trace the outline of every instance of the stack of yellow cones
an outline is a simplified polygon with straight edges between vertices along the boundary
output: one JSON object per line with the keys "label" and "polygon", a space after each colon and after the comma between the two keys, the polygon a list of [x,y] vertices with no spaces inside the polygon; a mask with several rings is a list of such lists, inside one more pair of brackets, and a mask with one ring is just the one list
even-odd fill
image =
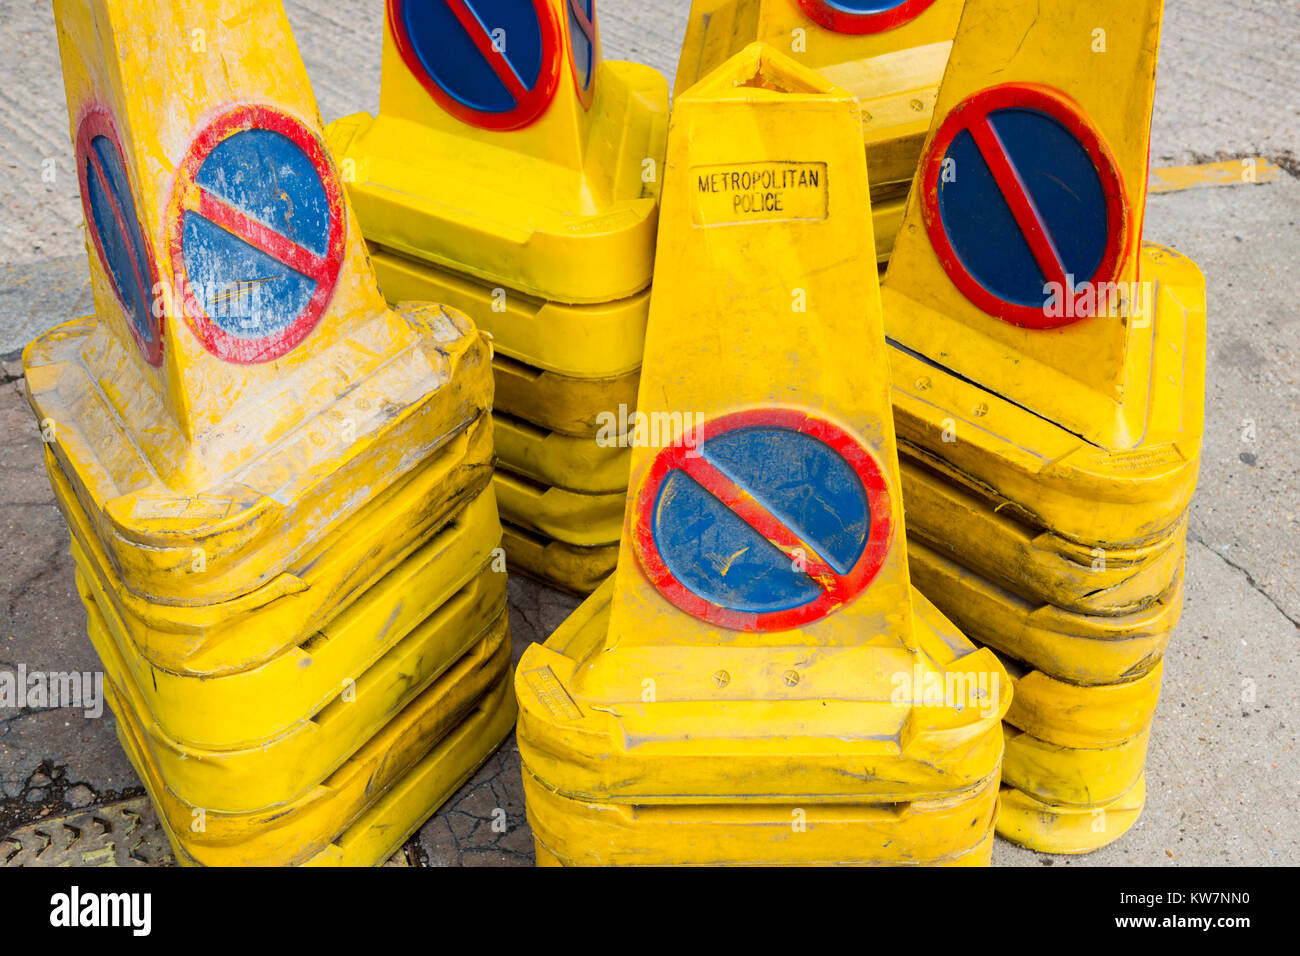
{"label": "stack of yellow cones", "polygon": [[991,852],[1009,679],[990,651],[976,649],[910,584],[870,219],[855,213],[869,201],[858,104],[851,95],[767,46],[753,43],[681,96],[672,118],[655,284],[638,408],[686,423],[653,447],[633,448],[630,493],[616,573],[547,640],[526,650],[516,672],[524,788],[539,862],[549,864],[982,864]]}
{"label": "stack of yellow cones", "polygon": [[492,337],[496,383],[497,490],[511,567],[577,593],[590,592],[613,569],[626,493],[630,445],[635,442],[635,399],[643,349],[668,106],[666,83],[649,67],[601,60],[593,0],[524,0],[510,5],[483,3],[432,4],[392,0],[386,6],[380,113],[375,118],[361,113],[332,123],[328,134],[388,300],[429,299],[461,309]]}
{"label": "stack of yellow cones", "polygon": [[1203,413],[1205,334],[1205,282],[1195,266],[1176,252],[1142,242],[1150,122],[1161,15],[1159,3],[967,0],[883,291],[912,565],[916,585],[974,640],[997,651],[1017,684],[1008,729],[999,833],[1043,852],[1086,852],[1115,840],[1136,820],[1145,796],[1144,761],[1160,685],[1162,655],[1180,612],[1186,511],[1196,481]]}
{"label": "stack of yellow cones", "polygon": [[91,640],[102,660],[118,732],[181,861],[210,864],[381,863],[499,745],[514,721],[500,526],[490,486],[492,456],[490,348],[463,314],[431,304],[386,308],[324,141],[310,87],[280,5],[204,0],[180,8],[147,0],[59,0],[56,15],[85,216],[96,314],[57,327],[31,343],[24,356],[29,394],[47,442],[48,474],[68,526]]}

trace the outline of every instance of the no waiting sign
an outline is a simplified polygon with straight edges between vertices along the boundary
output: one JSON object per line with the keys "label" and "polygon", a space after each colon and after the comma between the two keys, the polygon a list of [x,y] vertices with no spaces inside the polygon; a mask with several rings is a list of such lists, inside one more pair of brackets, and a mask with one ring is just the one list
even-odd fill
{"label": "no waiting sign", "polygon": [[821,417],[795,409],[765,408],[738,412],[714,419],[655,457],[638,494],[633,545],[644,572],[660,592],[677,607],[705,621],[734,630],[771,631],[791,629],[823,618],[854,599],[869,585],[886,559],[892,526],[891,500],[884,474],[869,451],[847,431]]}
{"label": "no waiting sign", "polygon": [[387,21],[393,41],[406,66],[436,102],[458,120],[480,128],[501,131],[523,128],[537,119],[549,105],[557,90],[561,68],[560,24],[549,0],[387,0]]}
{"label": "no waiting sign", "polygon": [[208,351],[228,362],[246,364],[275,360],[296,347],[316,325],[332,296],[343,262],[345,228],[341,188],[320,140],[302,123],[273,108],[241,106],[225,112],[198,133],[178,169],[170,211],[169,251],[188,323]]}
{"label": "no waiting sign", "polygon": [[76,152],[80,189],[86,226],[100,260],[127,319],[127,325],[146,359],[151,365],[158,366],[162,359],[163,326],[153,306],[156,271],[150,248],[144,237],[128,178],[125,157],[114,122],[106,109],[95,107],[87,110],[78,127]]}
{"label": "no waiting sign", "polygon": [[1129,213],[1120,174],[1107,146],[1079,107],[1062,94],[1042,86],[1008,84],[979,91],[952,110],[937,131],[921,166],[921,204],[928,235],[946,274],[968,299],[987,313],[1024,328],[1048,329],[1084,318],[1086,309],[1046,307],[1057,295],[1076,296],[1084,285],[1096,287],[1114,280],[1125,245]]}

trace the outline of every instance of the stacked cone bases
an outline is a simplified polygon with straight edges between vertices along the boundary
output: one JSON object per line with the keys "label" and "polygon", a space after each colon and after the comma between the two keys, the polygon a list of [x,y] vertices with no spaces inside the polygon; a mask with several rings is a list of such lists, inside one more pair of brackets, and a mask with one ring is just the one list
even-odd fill
{"label": "stacked cone bases", "polygon": [[1007,727],[999,834],[1045,852],[1083,853],[1114,841],[1137,819],[1145,796],[1144,762],[1160,686],[1163,654],[1181,609],[1186,512],[1196,479],[1203,414],[1205,335],[1205,282],[1194,265],[1176,252],[1142,242],[1150,124],[1161,2],[1074,4],[1060,0],[1030,6],[996,0],[967,0],[883,290],[913,575],[918,587],[975,641],[998,652],[1017,685]]}
{"label": "stacked cone bases", "polygon": [[506,550],[512,567],[572,592],[590,593],[614,567],[624,504],[648,305],[668,104],[665,81],[648,67],[602,60],[592,0],[528,0],[462,21],[447,6],[392,0],[386,6],[380,113],[345,116],[327,132],[367,240],[383,293],[392,302],[410,299],[438,301],[466,312],[492,339],[496,382],[495,429],[498,461],[494,484],[504,524]]}
{"label": "stacked cone bases", "polygon": [[381,863],[495,749],[514,723],[500,526],[490,486],[492,456],[490,347],[468,320],[453,309],[423,304],[390,311],[380,296],[324,142],[316,108],[281,7],[242,7],[238,18],[219,0],[175,8],[134,0],[60,0],[56,15],[86,222],[95,314],[58,326],[29,345],[23,358],[31,402],[47,440],[47,473],[71,533],[76,577],[122,744],[148,790],[179,859],[200,865]]}
{"label": "stacked cone bases", "polygon": [[[548,640],[527,648],[517,669],[518,739],[528,814],[542,864],[985,864],[991,852],[1002,745],[1000,719],[1009,705],[1008,677],[989,650],[978,650],[910,585],[878,291],[868,218],[854,215],[869,199],[858,104],[851,95],[763,44],[752,44],[680,97],[670,130],[658,258],[638,409],[679,423],[654,446],[633,448],[630,492],[617,571]],[[755,251],[763,250],[766,269],[755,274]]]}
{"label": "stacked cone bases", "polygon": [[764,42],[857,96],[861,105],[862,132],[871,184],[871,205],[877,258],[883,262],[889,257],[899,229],[908,192],[932,118],[939,84],[944,72],[964,0],[909,0],[893,4],[840,2],[836,0],[693,0],[674,85],[675,98],[751,42]]}

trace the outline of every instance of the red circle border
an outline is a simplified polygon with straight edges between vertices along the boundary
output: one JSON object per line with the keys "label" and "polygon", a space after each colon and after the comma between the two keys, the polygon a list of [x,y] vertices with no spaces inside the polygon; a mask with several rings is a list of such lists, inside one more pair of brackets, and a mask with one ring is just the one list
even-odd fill
{"label": "red circle border", "polygon": [[[872,454],[846,429],[807,411],[791,408],[767,408],[736,411],[710,420],[656,455],[641,483],[633,511],[632,547],[647,578],[666,599],[683,611],[709,623],[732,630],[752,632],[787,631],[824,618],[859,596],[877,575],[887,556],[893,535],[892,504],[886,475]],[[765,613],[743,612],[721,607],[692,592],[671,572],[659,554],[653,534],[654,511],[663,482],[687,454],[718,435],[750,427],[779,427],[814,437],[845,458],[862,483],[869,507],[870,525],[863,551],[852,569],[815,600],[795,608]]]}
{"label": "red circle border", "polygon": [[951,111],[937,130],[921,164],[919,181],[923,219],[932,245],[948,278],[972,303],[986,313],[1018,327],[1046,331],[1090,318],[1067,306],[1060,317],[1049,316],[1043,307],[1025,306],[1002,299],[980,284],[963,266],[948,237],[939,209],[938,187],[944,159],[957,134],[968,127],[967,116],[972,110],[985,117],[998,110],[1021,107],[1041,112],[1063,125],[1083,147],[1099,176],[1105,196],[1110,233],[1101,263],[1091,277],[1074,280],[1095,286],[1114,281],[1119,272],[1128,240],[1130,216],[1123,180],[1112,154],[1080,106],[1063,93],[1044,85],[1011,83],[988,88],[970,95]]}
{"label": "red circle border", "polygon": [[158,284],[158,275],[152,247],[142,223],[138,220],[140,206],[138,197],[134,197],[137,216],[136,225],[140,232],[147,262],[142,265],[148,275],[140,277],[141,281],[149,283],[149,288],[141,290],[143,303],[148,311],[155,339],[152,343],[143,339],[132,318],[132,311],[123,299],[113,275],[89,202],[86,163],[91,142],[97,136],[104,136],[109,139],[117,153],[124,172],[128,177],[127,188],[130,190],[129,169],[114,118],[106,106],[92,105],[86,109],[78,125],[75,152],[84,218],[101,264],[126,319],[126,325],[146,361],[155,368],[161,366],[163,355],[164,324],[154,311],[154,292]]}
{"label": "red circle border", "polygon": [[[171,232],[168,245],[173,276],[182,280],[177,290],[188,326],[210,354],[233,364],[256,364],[276,360],[296,348],[315,327],[334,295],[345,251],[345,208],[340,184],[326,149],[305,124],[274,108],[257,105],[236,106],[220,114],[197,134],[176,171],[169,213]],[[236,337],[217,326],[207,315],[193,294],[185,267],[183,243],[184,208],[181,201],[183,183],[194,183],[198,170],[216,146],[234,134],[254,129],[266,129],[283,135],[304,151],[318,174],[329,206],[330,228],[325,256],[328,274],[317,282],[315,290],[298,317],[282,330],[259,340]]]}
{"label": "red circle border", "polygon": [[525,128],[537,120],[549,107],[559,86],[560,66],[560,27],[554,11],[546,0],[531,0],[537,13],[542,35],[542,67],[536,86],[510,110],[498,113],[490,113],[467,107],[453,97],[428,73],[415,50],[405,26],[402,11],[407,0],[386,0],[388,31],[405,66],[435,102],[447,113],[465,124],[488,131],[505,132]]}
{"label": "red circle border", "polygon": [[821,0],[797,0],[805,15],[819,25],[840,34],[859,35],[881,33],[905,24],[917,18],[937,0],[907,0],[892,9],[870,13],[855,13],[837,9]]}

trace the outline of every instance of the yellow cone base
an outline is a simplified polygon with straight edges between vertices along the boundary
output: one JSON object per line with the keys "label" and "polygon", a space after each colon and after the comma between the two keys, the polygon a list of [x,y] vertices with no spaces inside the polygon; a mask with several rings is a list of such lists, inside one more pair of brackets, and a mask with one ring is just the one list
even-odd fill
{"label": "yellow cone base", "polygon": [[1150,726],[1115,746],[1096,748],[1072,748],[1049,742],[1007,724],[1002,776],[1003,783],[1012,786],[1044,802],[1062,806],[1089,807],[1113,802],[1130,789],[1143,772],[1149,742]]}
{"label": "yellow cone base", "polygon": [[[140,597],[124,583],[62,468],[47,448],[44,462],[55,497],[76,542],[90,560],[95,577],[112,600],[141,655],[160,670],[206,677],[254,668],[295,647],[317,631],[344,606],[417,551],[487,486],[492,462],[492,434],[485,415],[376,501],[338,528],[325,529],[297,572],[286,572],[236,600],[214,604],[164,605]],[[495,517],[478,514],[486,505],[467,515],[466,519],[490,536]],[[193,562],[206,561],[204,548],[191,548]],[[189,565],[170,572],[181,581],[189,576]],[[462,546],[459,559],[475,560]]]}
{"label": "yellow cone base", "polygon": [[1154,718],[1161,686],[1163,661],[1147,674],[1127,682],[1109,685],[1078,686],[1059,681],[1039,671],[1026,671],[1015,662],[1000,657],[1014,684],[1011,707],[1005,719],[1008,724],[1049,743],[1065,747],[1095,749],[1121,746],[1146,730]]}
{"label": "yellow cone base", "polygon": [[[299,865],[307,866],[372,867],[384,864],[490,757],[511,732],[517,711],[505,680],[484,697],[469,716],[410,771],[328,845]],[[163,828],[180,863],[191,866],[201,865],[178,840],[164,820]]]}
{"label": "yellow cone base", "polygon": [[590,440],[597,438],[609,429],[604,423],[611,415],[616,422],[621,409],[635,410],[640,374],[639,368],[615,377],[601,378],[576,378],[537,368],[499,353],[493,358],[493,369],[496,385],[495,409],[561,435]]}
{"label": "yellow cone base", "polygon": [[1101,548],[1082,545],[1013,517],[1015,511],[977,493],[943,473],[903,454],[900,460],[908,534],[942,556],[975,571],[992,582],[1031,603],[1051,604],[1067,612],[1114,617],[1146,610],[1175,584],[1183,564],[1186,516],[1157,541],[1133,548]]}
{"label": "yellow cone base", "polygon": [[621,535],[626,494],[587,495],[541,484],[510,472],[499,464],[492,480],[502,518],[515,525],[572,546],[587,548],[617,546]]}
{"label": "yellow cone base", "polygon": [[1080,615],[1047,604],[1033,604],[1012,594],[909,536],[907,548],[914,583],[970,638],[1065,682],[1084,685],[1118,683],[1148,673],[1162,656],[1179,617],[1182,600],[1181,571],[1174,587],[1143,611],[1121,616]]}
{"label": "yellow cone base", "polygon": [[517,712],[508,673],[479,702],[471,713],[361,817],[328,846],[307,861],[306,865],[375,866],[385,861],[444,803],[461,788],[500,746],[513,730]]}
{"label": "yellow cone base", "polygon": [[[492,337],[493,352],[536,370],[575,380],[614,380],[637,374],[643,355],[650,294],[648,288],[628,298],[588,305],[573,305],[529,295],[510,283],[495,286],[423,259],[406,256],[376,245],[371,255],[381,292],[390,303],[409,300],[442,302],[461,310]],[[630,396],[635,401],[635,381]]]}
{"label": "yellow cone base", "polygon": [[583,494],[626,494],[631,456],[627,442],[614,435],[606,444],[593,438],[577,438],[542,429],[526,421],[497,412],[493,414],[495,445],[499,462],[509,471],[540,483]]}
{"label": "yellow cone base", "polygon": [[[300,719],[275,736],[227,750],[208,749],[174,739],[163,730],[126,665],[103,614],[79,573],[77,582],[86,603],[89,635],[121,700],[128,702],[144,735],[149,756],[172,793],[185,802],[224,814],[250,812],[295,801],[326,778],[445,670],[479,644],[491,651],[505,641],[505,576],[484,569],[473,584],[427,618],[365,670],[336,684],[331,700],[304,713]],[[261,704],[260,698],[244,698],[242,706],[256,710]]]}
{"label": "yellow cone base", "polygon": [[[509,678],[509,636],[490,651],[483,643],[454,664],[326,780],[295,802],[260,812],[241,814],[214,813],[181,800],[167,788],[142,741],[146,739],[134,712],[111,682],[106,687],[110,705],[117,717],[118,736],[158,810],[179,859],[205,866],[296,865],[313,861],[375,864],[389,856],[389,837],[375,832],[389,825],[388,812],[399,818],[392,834],[408,833],[492,753],[508,733],[516,713]],[[349,829],[374,809],[378,815],[353,840],[358,842],[351,861],[346,859]],[[377,810],[385,794],[394,793],[393,804]],[[416,789],[403,789],[403,780]]]}
{"label": "yellow cone base", "polygon": [[[462,651],[504,604],[504,577],[484,571],[500,541],[500,527],[491,493],[479,495],[446,523],[426,544],[317,629],[268,660],[239,671],[177,673],[158,666],[146,658],[120,609],[120,593],[98,557],[91,559],[75,535],[71,548],[85,597],[96,602],[115,655],[141,693],[144,708],[153,715],[164,737],[202,748],[234,751],[281,735],[337,697],[344,682],[357,680],[381,657],[418,630],[428,630],[432,616],[449,613],[453,604],[470,615],[451,619],[440,640],[458,642]],[[275,627],[275,618],[248,614],[243,626],[252,630]],[[108,658],[110,651],[100,648],[101,657]]]}
{"label": "yellow cone base", "polygon": [[[133,380],[140,373],[134,363],[116,363],[93,317],[63,324],[31,343],[23,354],[30,398],[38,420],[52,423],[54,440],[48,445],[127,589],[157,603],[180,606],[237,601],[286,573],[300,572],[319,542],[315,529],[337,527],[378,507],[377,500],[486,413],[491,397],[487,344],[462,316],[425,304],[382,316],[281,383],[281,390],[240,419],[228,417],[222,427],[238,438],[210,439],[222,457],[212,464],[198,457],[162,409],[150,406],[153,385]],[[415,343],[366,379],[327,403],[338,374],[357,365],[356,352],[380,356],[401,331]],[[298,394],[318,401],[324,410],[283,434],[268,420],[267,409],[284,403],[277,396]],[[176,455],[205,477],[205,484],[185,494],[158,480],[155,464]],[[258,456],[227,476],[217,470],[232,454],[224,443],[257,446]],[[118,406],[136,394],[147,413]],[[202,541],[202,563],[194,552]]]}
{"label": "yellow cone base", "polygon": [[610,141],[601,159],[618,184],[608,202],[596,210],[582,169],[557,170],[548,156],[438,129],[383,113],[376,117],[361,113],[341,118],[328,126],[325,137],[339,164],[356,172],[345,185],[366,238],[387,248],[476,277],[488,285],[518,288],[535,296],[572,303],[602,302],[636,294],[649,283],[656,218],[655,185],[642,180],[643,159],[661,157],[668,119],[668,85],[654,69],[639,64],[603,61],[599,68],[600,102],[597,121]]}
{"label": "yellow cone base", "polygon": [[392,303],[412,299],[454,303],[492,337],[495,386],[494,409],[566,436],[594,438],[602,431],[603,414],[635,409],[648,313],[649,289],[627,300],[597,305],[577,306],[538,300],[507,287],[490,288],[459,274],[379,249],[372,256],[382,291]]}
{"label": "yellow cone base", "polygon": [[564,544],[503,521],[503,545],[511,574],[517,572],[572,594],[586,596],[596,590],[613,571],[617,563],[619,549],[617,545],[585,548]]}
{"label": "yellow cone base", "polygon": [[1002,788],[996,827],[997,835],[1010,842],[1038,852],[1069,855],[1089,853],[1116,841],[1128,831],[1137,820],[1145,803],[1146,790],[1144,774],[1126,793],[1107,805],[1088,808],[1054,806],[1039,801],[1008,785]]}
{"label": "yellow cone base", "polygon": [[775,804],[752,802],[698,805],[605,803],[563,796],[546,786],[525,766],[522,771],[529,820],[533,829],[539,865],[843,865],[987,865],[991,848],[991,829],[998,809],[996,776],[969,791],[943,799],[901,804],[825,804],[813,799]]}
{"label": "yellow cone base", "polygon": [[[894,656],[895,678],[883,681],[884,695],[854,699],[841,693],[801,695],[783,678],[767,699],[753,696],[722,697],[731,681],[719,685],[713,675],[753,672],[756,687],[781,675],[781,665],[764,659],[779,650],[688,647],[674,649],[682,674],[701,673],[703,679],[669,700],[645,699],[615,707],[590,701],[582,684],[586,660],[598,657],[608,635],[615,580],[610,580],[578,607],[544,643],[527,647],[516,670],[516,689],[521,711],[518,739],[523,761],[549,788],[566,795],[619,804],[779,804],[797,806],[804,800],[848,805],[943,800],[974,789],[997,773],[1002,751],[1001,719],[1010,703],[1006,676],[988,649],[975,650],[919,593],[913,593],[913,626],[920,650]],[[860,648],[822,648],[819,654],[828,678],[844,680],[869,655]],[[962,686],[960,702],[943,690]],[[926,688],[939,689],[937,698],[926,699]]]}

